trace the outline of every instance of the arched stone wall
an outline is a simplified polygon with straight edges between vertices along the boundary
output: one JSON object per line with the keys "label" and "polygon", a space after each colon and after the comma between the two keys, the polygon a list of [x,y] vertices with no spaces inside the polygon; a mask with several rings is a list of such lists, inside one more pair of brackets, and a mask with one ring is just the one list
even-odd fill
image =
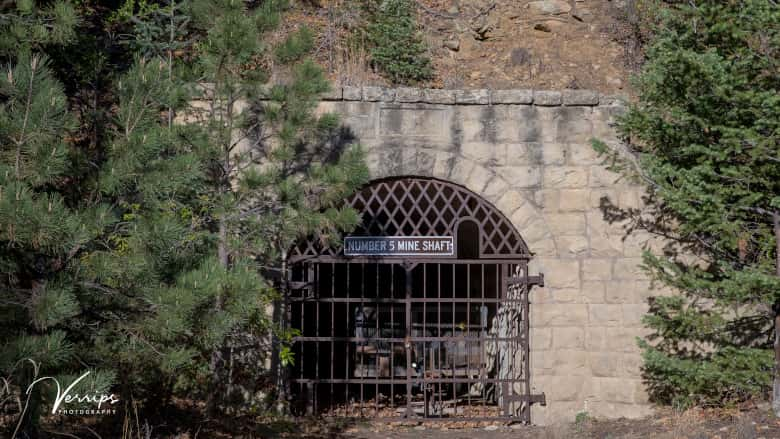
{"label": "arched stone wall", "polygon": [[653,290],[639,267],[642,249],[658,250],[662,243],[641,232],[627,235],[623,224],[606,222],[600,207],[603,198],[620,207],[638,207],[644,189],[630,184],[605,168],[589,143],[595,137],[613,146],[619,144],[612,120],[625,109],[620,100],[580,89],[560,92],[520,90],[435,90],[340,87],[321,104],[320,110],[341,113],[345,125],[365,148],[372,178],[406,175],[430,176],[463,185],[492,203],[511,220],[534,254],[531,272],[544,272],[546,286],[531,292],[531,360],[533,393],[546,392],[547,407],[533,407],[533,422],[541,424],[572,420],[581,411],[597,417],[640,417],[651,411],[640,375],[641,360],[635,338],[645,333],[641,323],[649,296],[666,293]]}

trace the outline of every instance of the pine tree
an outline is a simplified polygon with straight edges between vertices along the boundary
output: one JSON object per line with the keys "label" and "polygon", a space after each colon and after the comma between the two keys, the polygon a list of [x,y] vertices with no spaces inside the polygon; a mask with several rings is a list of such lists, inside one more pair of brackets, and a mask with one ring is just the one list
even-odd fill
{"label": "pine tree", "polygon": [[[34,435],[41,415],[52,407],[57,385],[47,380],[35,385],[27,397],[26,390],[32,381],[43,376],[54,376],[63,388],[88,371],[89,375],[72,392],[106,393],[117,384],[124,399],[137,384],[141,399],[149,393],[169,398],[170,390],[156,385],[173,383],[179,366],[197,361],[188,338],[170,336],[171,321],[184,314],[175,305],[190,299],[197,287],[178,289],[186,294],[172,296],[178,284],[185,285],[191,271],[208,270],[209,240],[197,222],[198,197],[205,170],[199,152],[189,148],[168,115],[187,100],[165,59],[140,59],[116,84],[116,105],[105,142],[97,145],[99,151],[83,151],[76,147],[71,135],[77,124],[63,87],[50,70],[42,40],[21,35],[13,19],[26,23],[33,17],[50,20],[43,12],[22,15],[9,14],[2,30],[4,38],[23,42],[20,50],[0,84],[3,100],[0,109],[0,268],[2,275],[0,309],[0,375],[22,401],[13,436],[23,431]],[[244,283],[256,280],[256,272],[243,277]],[[177,312],[166,317],[163,312],[173,307]],[[184,330],[199,326],[195,321]]]}
{"label": "pine tree", "polygon": [[[648,210],[628,212],[638,226],[674,239],[664,255],[644,254],[645,265],[654,280],[679,290],[681,295],[655,298],[645,322],[654,334],[640,343],[644,353],[644,371],[654,399],[680,406],[727,403],[767,395],[775,368],[775,410],[780,416],[780,358],[770,350],[780,353],[780,155],[780,94],[779,53],[780,45],[780,7],[768,0],[708,1],[680,5],[666,14],[647,53],[647,61],[638,80],[639,99],[621,123],[637,161],[618,159],[615,166],[648,184]],[[596,148],[605,152],[603,143]]]}
{"label": "pine tree", "polygon": [[[358,221],[356,211],[340,206],[340,201],[366,181],[367,173],[360,148],[344,146],[339,143],[337,118],[332,114],[314,115],[319,96],[330,88],[321,70],[305,56],[313,48],[308,30],[299,29],[274,48],[267,43],[268,35],[279,23],[286,2],[267,0],[252,10],[246,2],[230,0],[193,1],[191,13],[194,25],[205,36],[197,47],[199,82],[203,89],[203,104],[192,110],[199,116],[200,135],[191,141],[211,153],[212,165],[208,170],[210,191],[208,197],[211,226],[216,235],[216,262],[227,273],[252,267],[278,279],[284,277],[287,252],[296,241],[308,235],[318,235],[324,239],[337,240],[340,232],[354,227]],[[240,337],[238,321],[230,319],[231,307],[249,306],[261,299],[278,297],[272,287],[285,285],[270,279],[247,291],[224,289],[218,293],[208,318],[223,325],[214,326],[210,364],[211,382],[209,409],[213,411],[219,403],[229,348],[228,338]],[[267,60],[288,71],[286,79],[269,84],[268,76],[257,62]],[[284,335],[276,335],[275,350]]]}
{"label": "pine tree", "polygon": [[[66,3],[58,2],[43,10],[30,2],[17,2],[15,10],[4,10],[0,15],[0,54],[11,62],[0,80],[2,103],[0,107],[0,268],[0,373],[12,387],[3,387],[4,392],[14,388],[20,400],[19,416],[12,434],[33,428],[42,412],[42,402],[53,400],[53,385],[40,385],[25,393],[26,385],[42,375],[54,376],[65,384],[77,377],[82,367],[73,368],[77,347],[67,328],[73,319],[83,312],[73,274],[69,269],[78,259],[80,252],[110,221],[105,207],[98,205],[75,209],[61,193],[69,178],[71,150],[64,135],[74,126],[62,85],[53,77],[47,56],[37,51],[44,45],[65,43],[72,35],[76,18],[74,10]],[[89,379],[82,381],[77,389],[106,390],[112,379],[110,371],[93,371]]]}

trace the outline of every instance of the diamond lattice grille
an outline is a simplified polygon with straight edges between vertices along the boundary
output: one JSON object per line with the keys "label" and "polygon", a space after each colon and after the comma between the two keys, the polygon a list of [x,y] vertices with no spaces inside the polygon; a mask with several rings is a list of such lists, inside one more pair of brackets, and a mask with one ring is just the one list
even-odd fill
{"label": "diamond lattice grille", "polygon": [[[492,205],[477,195],[461,186],[431,178],[404,177],[379,180],[371,183],[345,201],[361,214],[362,222],[351,235],[356,236],[457,236],[457,229],[461,220],[468,219],[478,223],[480,234],[480,257],[497,258],[529,258],[529,252],[525,243],[508,219]],[[300,259],[319,256],[344,256],[340,248],[322,247],[317,241],[309,239],[303,242],[292,251],[291,259]]]}

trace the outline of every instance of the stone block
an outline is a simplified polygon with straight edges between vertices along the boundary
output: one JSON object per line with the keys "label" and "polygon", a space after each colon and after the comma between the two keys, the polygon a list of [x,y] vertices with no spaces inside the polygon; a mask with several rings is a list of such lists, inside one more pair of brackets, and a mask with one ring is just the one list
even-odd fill
{"label": "stone block", "polygon": [[534,351],[541,350],[546,350],[552,348],[552,328],[531,328],[530,331],[531,337],[530,346]]}
{"label": "stone block", "polygon": [[534,133],[539,142],[552,143],[562,143],[558,141],[558,128],[561,124],[560,121],[561,107],[542,107],[535,106],[531,107],[517,107],[520,108],[530,108],[535,110],[535,119],[532,126],[537,130]]}
{"label": "stone block", "polygon": [[622,256],[622,237],[618,235],[609,235],[602,232],[596,232],[589,228],[590,238],[590,255],[593,257],[611,257]]}
{"label": "stone block", "polygon": [[611,274],[612,270],[612,259],[584,259],[582,262],[582,272],[583,280],[596,280],[601,281],[610,280],[612,276]]}
{"label": "stone block", "polygon": [[641,370],[644,363],[642,358],[640,354],[636,353],[622,354],[620,363],[621,367],[619,371],[620,375],[623,376],[635,378],[641,376]]}
{"label": "stone block", "polygon": [[[548,234],[541,238],[537,240],[527,240],[527,244],[530,250],[535,256],[544,257],[554,257],[558,256],[557,249],[554,239]],[[522,234],[523,238],[528,235]],[[541,229],[546,231],[546,228]]]}
{"label": "stone block", "polygon": [[556,350],[548,351],[552,357],[553,366],[552,375],[562,376],[581,377],[590,375],[590,369],[588,361],[588,352],[583,350]]}
{"label": "stone block", "polygon": [[376,114],[377,108],[377,104],[364,102],[352,101],[345,102],[334,102],[335,106],[335,112],[344,115],[342,119],[343,125],[349,129],[359,140],[363,141],[377,138]]}
{"label": "stone block", "polygon": [[530,143],[513,143],[503,144],[497,147],[501,148],[502,154],[501,159],[496,161],[500,164],[509,166],[524,165],[539,165],[542,161],[541,153],[542,149],[541,144],[532,142]]}
{"label": "stone block", "polygon": [[591,234],[596,233],[615,235],[623,234],[620,226],[620,222],[616,221],[610,223],[611,219],[608,220],[604,218],[604,213],[598,209],[585,213],[588,223],[588,228]]}
{"label": "stone block", "polygon": [[627,385],[625,378],[599,377],[593,377],[594,383],[597,383],[596,387],[600,396],[601,401],[621,403],[632,403],[634,400],[634,387],[632,382],[631,385]]}
{"label": "stone block", "polygon": [[530,104],[534,101],[533,90],[513,89],[515,90],[492,90],[490,93],[490,99],[492,104]]}
{"label": "stone block", "polygon": [[580,105],[585,106],[594,106],[599,104],[599,96],[598,92],[589,90],[566,89],[562,91],[562,97],[563,105],[570,106]]}
{"label": "stone block", "polygon": [[628,102],[628,98],[624,96],[618,95],[601,95],[599,100],[600,108],[619,107],[626,107]]}
{"label": "stone block", "polygon": [[440,151],[436,153],[436,158],[432,174],[436,177],[444,179],[448,178],[455,163],[456,156],[452,153]]}
{"label": "stone block", "polygon": [[548,212],[556,212],[559,210],[559,206],[560,190],[554,189],[544,189],[540,190],[534,191],[534,196],[535,202],[543,211]]}
{"label": "stone block", "polygon": [[640,303],[638,304],[622,304],[622,313],[623,323],[625,327],[639,327],[643,326],[642,320],[649,310],[649,306],[645,304]]}
{"label": "stone block", "polygon": [[545,286],[551,288],[573,288],[578,289],[580,286],[580,276],[579,261],[575,260],[561,259],[545,259],[541,261],[542,269],[545,274]]}
{"label": "stone block", "polygon": [[[536,252],[540,251],[539,246],[541,242],[546,242],[549,236],[551,242],[552,240],[552,236],[546,222],[541,218],[533,218],[533,219],[520,228],[520,234],[531,247],[531,251]],[[555,244],[553,242],[553,248],[555,248]]]}
{"label": "stone block", "polygon": [[482,107],[484,118],[489,118],[495,120],[497,133],[501,140],[507,142],[541,142],[543,139],[542,135],[543,125],[538,108],[531,106],[511,106],[505,107],[487,106]]}
{"label": "stone block", "polygon": [[[548,349],[546,350],[537,350],[532,344],[530,347],[531,351],[530,356],[530,366],[533,371],[532,376],[540,376],[551,375],[553,370],[555,358],[552,351]],[[550,338],[551,336],[551,329],[547,328],[550,332]],[[535,330],[532,326],[531,331]]]}
{"label": "stone block", "polygon": [[583,350],[585,346],[584,340],[585,336],[584,328],[580,327],[558,327],[552,328],[553,346],[554,349],[572,349]]}
{"label": "stone block", "polygon": [[585,341],[586,349],[589,351],[604,351],[606,348],[606,340],[608,336],[608,331],[613,328],[590,326],[586,328]]}
{"label": "stone block", "polygon": [[487,199],[493,202],[502,196],[509,188],[509,184],[500,176],[496,175],[495,177],[490,180],[481,195]]}
{"label": "stone block", "polygon": [[511,187],[518,188],[530,188],[539,187],[541,184],[541,169],[537,166],[504,166],[496,168],[496,172],[504,178]]}
{"label": "stone block", "polygon": [[495,144],[483,142],[466,142],[461,145],[461,152],[464,156],[472,159],[478,163],[489,164],[495,161],[498,152]]}
{"label": "stone block", "polygon": [[543,164],[548,165],[562,165],[566,162],[567,154],[567,145],[560,143],[543,143],[541,149],[541,159]]}
{"label": "stone block", "polygon": [[474,142],[495,143],[495,136],[494,121],[488,120],[464,120],[461,122],[462,138],[464,142]]}
{"label": "stone block", "polygon": [[618,192],[618,206],[623,209],[637,209],[642,207],[643,203],[642,196],[643,190],[636,188],[627,188]]}
{"label": "stone block", "polygon": [[621,355],[613,353],[603,352],[589,352],[589,362],[592,373],[594,377],[617,377],[621,370],[620,359]]}
{"label": "stone block", "polygon": [[363,99],[366,101],[370,101],[389,102],[393,102],[395,98],[395,90],[391,88],[380,87],[374,86],[363,86]]}
{"label": "stone block", "polygon": [[425,150],[419,149],[416,154],[417,158],[416,163],[416,167],[412,173],[413,175],[428,176],[433,177],[433,169],[435,166],[436,156],[436,152],[432,150]]}
{"label": "stone block", "polygon": [[610,281],[606,283],[606,302],[615,304],[618,303],[631,303],[635,301],[636,294],[635,289],[635,283],[632,279],[631,281]]}
{"label": "stone block", "polygon": [[487,119],[494,119],[490,112],[490,106],[452,106],[450,107],[455,115],[455,119],[460,123],[471,122],[477,121],[478,122]]}
{"label": "stone block", "polygon": [[544,91],[534,90],[534,105],[543,106],[560,106],[562,102],[562,97],[561,92],[557,91]]}
{"label": "stone block", "polygon": [[405,103],[409,103],[420,102],[422,98],[422,91],[417,88],[411,88],[403,87],[396,89],[396,95],[395,97],[397,102]]}
{"label": "stone block", "polygon": [[556,125],[556,141],[567,143],[579,143],[581,144],[590,142],[593,136],[593,126],[590,118],[592,110],[588,107],[562,107],[557,110]]}
{"label": "stone block", "polygon": [[606,349],[613,352],[634,353],[639,352],[639,348],[637,342],[637,337],[641,337],[643,333],[641,328],[629,328],[617,327],[610,331],[606,340]]}
{"label": "stone block", "polygon": [[635,280],[647,278],[647,275],[641,267],[642,261],[642,257],[633,257],[629,258],[618,258],[613,261],[613,279]]}
{"label": "stone block", "polygon": [[605,142],[616,142],[620,140],[615,124],[617,116],[618,116],[624,112],[624,107],[608,106],[601,106],[597,107],[594,107],[592,115],[593,119],[593,137]]}
{"label": "stone block", "polygon": [[582,295],[584,303],[595,304],[605,304],[605,286],[603,281],[586,281],[582,280]]}
{"label": "stone block", "polygon": [[552,303],[582,303],[581,297],[581,293],[580,289],[576,288],[569,288],[565,289],[546,289],[549,293],[549,301]]}
{"label": "stone block", "polygon": [[600,208],[603,206],[617,205],[617,193],[614,189],[598,188],[596,189],[592,189],[590,193],[590,206],[593,208]]}
{"label": "stone block", "polygon": [[394,175],[399,175],[402,171],[401,167],[402,161],[402,152],[401,148],[380,148],[372,150],[370,154],[367,154],[366,163],[372,177],[377,178]]}
{"label": "stone block", "polygon": [[348,101],[358,101],[362,100],[362,88],[355,86],[343,86],[342,89],[342,99]]}
{"label": "stone block", "polygon": [[[586,326],[588,319],[588,310],[586,305],[582,304],[536,304],[530,312],[532,326],[537,327],[572,326]],[[548,279],[546,274],[545,279]]]}
{"label": "stone block", "polygon": [[545,188],[583,188],[587,186],[588,178],[588,169],[584,167],[560,166],[547,166],[544,170],[543,184]]}
{"label": "stone block", "polygon": [[587,254],[589,247],[587,236],[573,235],[568,236],[564,235],[554,235],[554,240],[556,241],[557,253],[560,257],[568,257],[572,258],[581,256]]}
{"label": "stone block", "polygon": [[534,380],[534,385],[544,392],[549,401],[574,401],[578,399],[581,390],[585,381],[584,377],[578,376],[544,376]]}
{"label": "stone block", "polygon": [[489,104],[489,91],[485,89],[476,89],[474,90],[454,90],[455,100],[455,104],[468,105],[485,105]]}
{"label": "stone block", "polygon": [[513,212],[524,204],[526,200],[523,194],[515,190],[509,190],[503,193],[495,204],[498,209],[502,212]]}
{"label": "stone block", "polygon": [[432,137],[442,139],[446,139],[447,129],[449,124],[448,111],[435,108],[382,108],[379,110],[380,116],[380,126],[379,133],[383,136],[401,136],[409,138],[418,137]]}
{"label": "stone block", "polygon": [[422,89],[422,102],[433,104],[455,104],[455,90],[435,89]]}
{"label": "stone block", "polygon": [[607,326],[614,327],[619,326],[622,322],[622,310],[620,305],[614,304],[588,304],[589,324],[592,326]]}
{"label": "stone block", "polygon": [[487,168],[479,165],[475,165],[471,173],[468,178],[466,185],[467,187],[476,193],[481,193],[485,188],[489,181],[494,178],[495,174]]}
{"label": "stone block", "polygon": [[578,211],[590,210],[590,197],[591,191],[586,189],[561,189],[559,195],[559,210],[563,212]]}
{"label": "stone block", "polygon": [[584,165],[592,165],[604,163],[604,158],[597,153],[590,142],[586,142],[584,143],[578,143],[569,145],[569,164],[581,166]]}
{"label": "stone block", "polygon": [[452,181],[462,185],[466,185],[468,181],[470,175],[476,165],[472,160],[462,157],[458,157],[455,161],[451,170],[449,178]]}
{"label": "stone block", "polygon": [[581,213],[553,213],[545,215],[551,231],[555,236],[564,235],[573,235],[586,236],[586,227],[585,216]]}
{"label": "stone block", "polygon": [[610,187],[615,185],[621,177],[620,175],[607,169],[601,165],[594,165],[590,167],[589,173],[590,175],[589,181],[591,187]]}
{"label": "stone block", "polygon": [[[526,199],[526,202],[522,203],[517,209],[507,215],[512,223],[516,228],[521,229],[527,224],[534,219],[539,218],[539,213],[534,205]],[[527,242],[529,238],[524,237]]]}

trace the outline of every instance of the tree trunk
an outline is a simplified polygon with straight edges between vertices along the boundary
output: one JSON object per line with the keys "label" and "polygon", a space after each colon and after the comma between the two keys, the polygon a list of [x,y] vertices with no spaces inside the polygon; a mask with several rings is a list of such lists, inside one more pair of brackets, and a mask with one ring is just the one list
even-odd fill
{"label": "tree trunk", "polygon": [[[772,405],[773,411],[776,417],[780,418],[780,301],[776,301],[773,307],[774,314],[775,336],[774,344],[775,360],[775,364],[773,388],[773,396]],[[776,245],[776,274],[780,278],[780,212],[774,212],[772,213]]]}

